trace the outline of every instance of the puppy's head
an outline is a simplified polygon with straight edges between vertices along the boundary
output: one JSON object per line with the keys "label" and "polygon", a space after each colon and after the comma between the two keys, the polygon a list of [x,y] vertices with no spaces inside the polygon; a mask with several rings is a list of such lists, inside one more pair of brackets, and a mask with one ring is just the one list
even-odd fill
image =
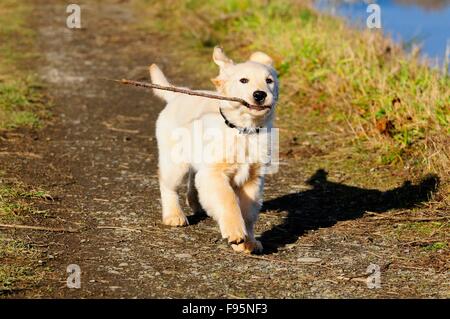
{"label": "puppy's head", "polygon": [[228,58],[220,47],[215,47],[213,55],[213,60],[219,66],[220,70],[219,76],[212,80],[218,91],[222,94],[229,97],[236,97],[245,100],[251,107],[246,107],[239,103],[230,103],[231,107],[238,109],[246,109],[245,112],[258,117],[272,113],[275,107],[278,97],[278,81],[277,74],[272,65],[272,59],[267,55],[261,52],[256,52],[251,55],[248,61],[235,64],[232,60]]}

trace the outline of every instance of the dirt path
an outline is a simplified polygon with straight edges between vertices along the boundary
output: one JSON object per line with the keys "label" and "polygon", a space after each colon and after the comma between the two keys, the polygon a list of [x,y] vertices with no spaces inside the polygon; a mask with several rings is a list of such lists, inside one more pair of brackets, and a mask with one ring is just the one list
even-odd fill
{"label": "dirt path", "polygon": [[[18,152],[36,154],[35,158],[21,157],[3,163],[7,172],[28,184],[42,187],[58,199],[47,205],[53,217],[46,222],[47,226],[81,229],[75,233],[33,233],[17,230],[16,234],[36,243],[49,243],[44,262],[49,271],[38,289],[19,293],[28,296],[63,297],[373,297],[442,296],[447,280],[446,273],[420,266],[404,268],[409,256],[403,254],[403,248],[395,245],[377,232],[392,226],[377,215],[362,215],[368,211],[382,213],[392,208],[405,208],[425,200],[436,181],[431,177],[419,187],[408,185],[386,192],[355,187],[329,181],[325,171],[310,171],[302,169],[302,162],[310,159],[311,155],[299,160],[289,159],[279,174],[269,179],[266,192],[267,201],[257,229],[266,247],[266,255],[249,257],[233,253],[220,239],[216,224],[210,219],[191,219],[191,227],[173,229],[160,226],[159,196],[156,172],[156,143],[154,139],[154,122],[163,104],[146,91],[121,87],[98,79],[98,77],[143,79],[147,77],[146,66],[155,61],[162,63],[168,73],[176,74],[167,67],[169,63],[161,58],[165,49],[157,34],[143,34],[133,29],[134,19],[131,6],[126,2],[108,1],[84,7],[82,19],[86,29],[72,32],[65,27],[65,6],[55,1],[43,1],[36,9],[41,48],[45,54],[39,68],[48,85],[55,104],[55,118],[47,128],[21,137],[11,134],[1,147]],[[370,263],[378,264],[382,269],[382,289],[368,289],[363,274]],[[77,263],[82,269],[82,289],[66,288],[66,266]],[[177,78],[178,84],[190,80]]]}

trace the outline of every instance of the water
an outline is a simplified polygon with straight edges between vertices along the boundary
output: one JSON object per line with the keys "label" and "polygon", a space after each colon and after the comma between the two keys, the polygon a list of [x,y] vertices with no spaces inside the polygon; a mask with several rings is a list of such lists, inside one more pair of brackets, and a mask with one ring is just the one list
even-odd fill
{"label": "water", "polygon": [[366,12],[368,6],[367,2],[380,4],[382,29],[384,33],[390,36],[396,41],[403,44],[406,50],[409,50],[413,44],[420,44],[422,55],[431,61],[432,65],[442,65],[449,54],[450,44],[450,0],[384,0],[372,1],[350,0],[316,0],[315,3],[317,8],[322,11],[343,16],[353,23],[366,27],[366,21],[370,13]]}

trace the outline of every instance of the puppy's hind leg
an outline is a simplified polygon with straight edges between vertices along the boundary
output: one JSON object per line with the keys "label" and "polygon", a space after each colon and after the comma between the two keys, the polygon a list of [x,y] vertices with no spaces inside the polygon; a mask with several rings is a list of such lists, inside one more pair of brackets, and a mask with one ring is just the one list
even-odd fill
{"label": "puppy's hind leg", "polygon": [[200,204],[198,196],[198,192],[195,185],[195,171],[191,168],[189,171],[188,183],[188,187],[186,201],[187,205],[191,208],[194,214],[200,213],[202,210],[202,208]]}
{"label": "puppy's hind leg", "polygon": [[188,221],[179,204],[179,197],[177,193],[177,190],[189,168],[188,164],[176,164],[160,161],[159,174],[160,187],[162,207],[162,220],[165,225],[174,226],[184,226],[188,225]]}

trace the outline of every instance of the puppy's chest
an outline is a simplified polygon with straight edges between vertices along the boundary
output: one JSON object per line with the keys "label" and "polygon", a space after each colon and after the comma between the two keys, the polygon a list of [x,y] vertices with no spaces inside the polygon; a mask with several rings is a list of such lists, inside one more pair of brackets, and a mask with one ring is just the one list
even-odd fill
{"label": "puppy's chest", "polygon": [[236,187],[239,187],[249,182],[254,181],[260,177],[261,173],[261,165],[256,163],[252,164],[235,164],[227,165],[224,171],[229,178],[232,185]]}
{"label": "puppy's chest", "polygon": [[225,138],[225,143],[222,148],[226,151],[223,154],[225,159],[229,162],[242,163],[265,163],[267,160],[267,156],[270,154],[268,141],[267,134],[263,135],[254,134],[252,135],[238,134],[234,134]]}

